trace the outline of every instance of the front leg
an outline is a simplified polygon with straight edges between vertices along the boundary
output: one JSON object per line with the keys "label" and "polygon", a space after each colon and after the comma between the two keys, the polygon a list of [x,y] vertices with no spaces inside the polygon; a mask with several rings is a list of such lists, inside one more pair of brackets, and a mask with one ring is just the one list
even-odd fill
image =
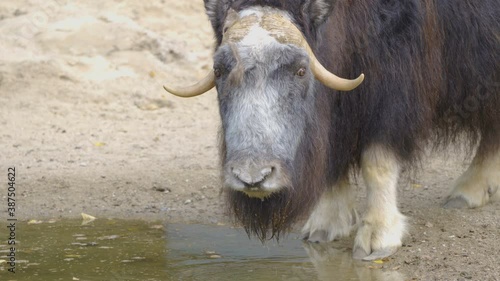
{"label": "front leg", "polygon": [[324,192],[319,201],[316,205],[308,220],[302,230],[303,238],[310,242],[329,242],[342,237],[348,236],[358,220],[355,208],[355,190],[349,184],[348,179],[344,179],[330,189]]}
{"label": "front leg", "polygon": [[361,222],[354,242],[353,255],[355,259],[372,260],[387,257],[395,253],[402,244],[402,238],[406,231],[405,216],[400,213],[397,206],[397,200],[396,195],[398,179],[400,171],[400,165],[394,153],[384,147],[379,145],[375,145],[366,150],[362,156],[361,170],[367,189],[367,210]]}

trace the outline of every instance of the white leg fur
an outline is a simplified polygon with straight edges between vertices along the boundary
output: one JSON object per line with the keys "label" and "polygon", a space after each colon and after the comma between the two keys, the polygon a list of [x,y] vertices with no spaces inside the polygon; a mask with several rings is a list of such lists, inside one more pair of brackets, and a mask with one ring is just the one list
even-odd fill
{"label": "white leg fur", "polygon": [[498,191],[500,188],[500,150],[495,153],[490,154],[489,157],[480,161],[476,157],[468,168],[455,182],[452,190],[445,205],[446,208],[457,208],[466,207],[473,208],[482,206],[491,201],[500,200],[500,192]]}
{"label": "white leg fur", "polygon": [[400,170],[400,166],[394,154],[390,151],[381,146],[373,146],[362,154],[362,173],[367,189],[367,211],[360,225],[355,239],[353,251],[354,259],[373,260],[383,258],[394,254],[402,244],[402,238],[406,231],[405,217],[399,211],[397,207],[397,186]]}
{"label": "white leg fur", "polygon": [[311,242],[329,242],[341,237],[348,236],[356,223],[358,219],[355,209],[355,192],[350,186],[348,180],[342,180],[340,183],[324,193],[315,207],[304,227],[303,226],[302,234],[304,238]]}

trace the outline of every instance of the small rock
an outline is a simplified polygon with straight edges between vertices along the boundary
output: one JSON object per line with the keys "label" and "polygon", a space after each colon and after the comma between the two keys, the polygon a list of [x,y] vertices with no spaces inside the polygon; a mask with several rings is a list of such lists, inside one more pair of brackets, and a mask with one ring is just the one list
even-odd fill
{"label": "small rock", "polygon": [[192,203],[192,200],[190,199],[188,199],[183,203],[187,205],[188,204]]}
{"label": "small rock", "polygon": [[210,255],[209,258],[212,259],[219,259],[223,257],[221,255],[213,254],[215,255]]}
{"label": "small rock", "polygon": [[428,255],[423,255],[419,258],[422,260],[424,260],[428,261],[432,260],[432,257]]}
{"label": "small rock", "polygon": [[155,191],[168,193],[172,191],[168,188],[160,186],[154,185],[153,188]]}
{"label": "small rock", "polygon": [[466,272],[462,272],[461,271],[460,276],[465,278],[466,279],[472,279],[472,275]]}
{"label": "small rock", "polygon": [[431,228],[433,227],[433,224],[429,222],[426,222],[425,225],[426,227]]}
{"label": "small rock", "polygon": [[13,15],[17,17],[18,16],[24,15],[28,13],[27,12],[19,9],[16,9],[13,14]]}

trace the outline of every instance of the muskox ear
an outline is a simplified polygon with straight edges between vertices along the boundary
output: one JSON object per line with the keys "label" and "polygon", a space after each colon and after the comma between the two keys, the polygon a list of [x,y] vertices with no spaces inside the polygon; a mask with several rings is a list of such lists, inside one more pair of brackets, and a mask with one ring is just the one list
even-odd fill
{"label": "muskox ear", "polygon": [[220,44],[222,37],[222,31],[227,12],[230,6],[231,2],[230,0],[204,0],[206,12],[208,16],[213,28],[219,44]]}
{"label": "muskox ear", "polygon": [[217,0],[204,0],[205,9],[210,21],[213,23],[216,18],[218,5],[221,1]]}
{"label": "muskox ear", "polygon": [[310,0],[306,2],[305,7],[305,12],[309,19],[311,23],[314,27],[317,27],[326,21],[332,10],[333,6],[332,0]]}

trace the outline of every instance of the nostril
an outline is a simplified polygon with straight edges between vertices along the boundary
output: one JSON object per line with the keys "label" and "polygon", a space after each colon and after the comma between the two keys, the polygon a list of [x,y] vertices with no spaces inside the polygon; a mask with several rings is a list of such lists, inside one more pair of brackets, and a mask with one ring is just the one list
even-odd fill
{"label": "nostril", "polygon": [[247,187],[258,187],[274,172],[275,168],[271,166],[264,167],[252,166],[244,167],[242,168],[238,167],[231,167],[231,172],[233,176]]}
{"label": "nostril", "polygon": [[237,176],[241,174],[241,170],[237,168],[232,167],[231,170],[233,174]]}
{"label": "nostril", "polygon": [[263,178],[264,179],[272,173],[274,169],[274,167],[267,167],[263,169],[260,172]]}

